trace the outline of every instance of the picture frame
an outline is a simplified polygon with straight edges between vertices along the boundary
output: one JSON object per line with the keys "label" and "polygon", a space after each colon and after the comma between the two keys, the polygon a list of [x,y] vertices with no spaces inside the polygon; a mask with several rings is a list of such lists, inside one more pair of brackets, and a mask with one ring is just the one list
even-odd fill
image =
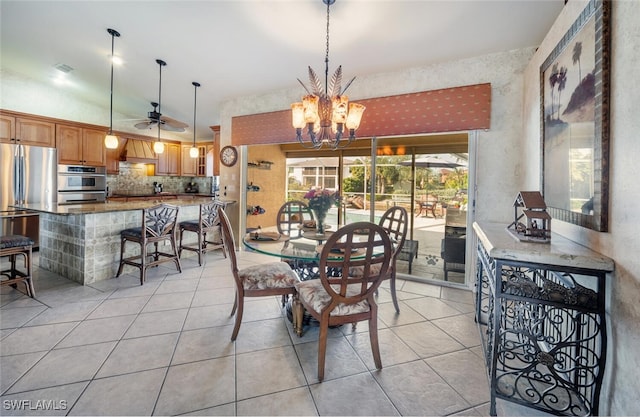
{"label": "picture frame", "polygon": [[609,175],[609,116],[610,54],[610,16],[611,2],[606,0],[590,0],[579,16],[540,67],[541,125],[541,188],[550,215],[556,219],[601,232],[608,231]]}

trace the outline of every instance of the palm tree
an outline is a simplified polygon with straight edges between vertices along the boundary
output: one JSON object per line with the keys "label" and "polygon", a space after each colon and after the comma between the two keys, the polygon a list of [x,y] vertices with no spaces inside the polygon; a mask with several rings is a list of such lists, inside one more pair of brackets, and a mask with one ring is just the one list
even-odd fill
{"label": "palm tree", "polygon": [[573,63],[575,66],[576,62],[578,63],[579,71],[579,79],[580,83],[582,81],[581,72],[580,59],[582,51],[582,42],[576,42],[574,45],[572,57]]}
{"label": "palm tree", "polygon": [[561,67],[557,77],[558,89],[558,106],[557,111],[558,115],[557,118],[559,121],[560,117],[560,113],[561,93],[564,89],[566,85],[567,77],[566,78],[567,71],[567,67],[562,66],[564,67]]}
{"label": "palm tree", "polygon": [[555,63],[552,68],[551,73],[549,77],[549,82],[551,89],[551,100],[550,119],[553,119],[554,111],[554,93],[555,87],[558,81],[558,65],[559,64]]}

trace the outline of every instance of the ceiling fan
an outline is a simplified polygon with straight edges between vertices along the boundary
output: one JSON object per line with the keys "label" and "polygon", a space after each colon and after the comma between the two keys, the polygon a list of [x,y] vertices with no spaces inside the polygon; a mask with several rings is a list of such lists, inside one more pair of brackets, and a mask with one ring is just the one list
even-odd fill
{"label": "ceiling fan", "polygon": [[148,120],[137,123],[134,126],[139,129],[150,129],[156,126],[163,130],[178,132],[184,132],[188,124],[179,121],[168,117],[161,114],[161,98],[162,76],[162,67],[166,66],[166,62],[160,59],[156,59],[156,62],[159,66],[159,85],[158,102],[151,102],[153,109],[152,111],[148,112]]}
{"label": "ceiling fan", "polygon": [[186,127],[188,127],[188,124],[182,122],[172,118],[165,116],[161,114],[157,111],[158,107],[158,103],[152,101],[151,103],[153,110],[149,112],[147,116],[148,120],[142,121],[135,124],[134,126],[139,129],[151,129],[157,126],[159,122],[162,130],[177,132],[184,132]]}

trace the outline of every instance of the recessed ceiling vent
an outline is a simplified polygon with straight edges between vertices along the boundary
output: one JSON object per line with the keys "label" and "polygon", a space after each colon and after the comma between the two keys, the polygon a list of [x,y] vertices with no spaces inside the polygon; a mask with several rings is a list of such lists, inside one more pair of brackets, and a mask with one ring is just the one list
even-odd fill
{"label": "recessed ceiling vent", "polygon": [[58,63],[54,65],[54,68],[64,73],[68,73],[74,70],[73,68],[66,64]]}

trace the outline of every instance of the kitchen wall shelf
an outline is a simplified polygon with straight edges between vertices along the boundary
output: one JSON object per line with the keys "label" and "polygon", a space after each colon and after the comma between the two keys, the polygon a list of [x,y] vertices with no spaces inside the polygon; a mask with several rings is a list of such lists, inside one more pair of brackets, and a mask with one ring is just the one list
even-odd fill
{"label": "kitchen wall shelf", "polygon": [[274,162],[266,161],[259,161],[255,162],[248,162],[248,167],[251,168],[255,168],[259,169],[270,170],[273,163]]}

